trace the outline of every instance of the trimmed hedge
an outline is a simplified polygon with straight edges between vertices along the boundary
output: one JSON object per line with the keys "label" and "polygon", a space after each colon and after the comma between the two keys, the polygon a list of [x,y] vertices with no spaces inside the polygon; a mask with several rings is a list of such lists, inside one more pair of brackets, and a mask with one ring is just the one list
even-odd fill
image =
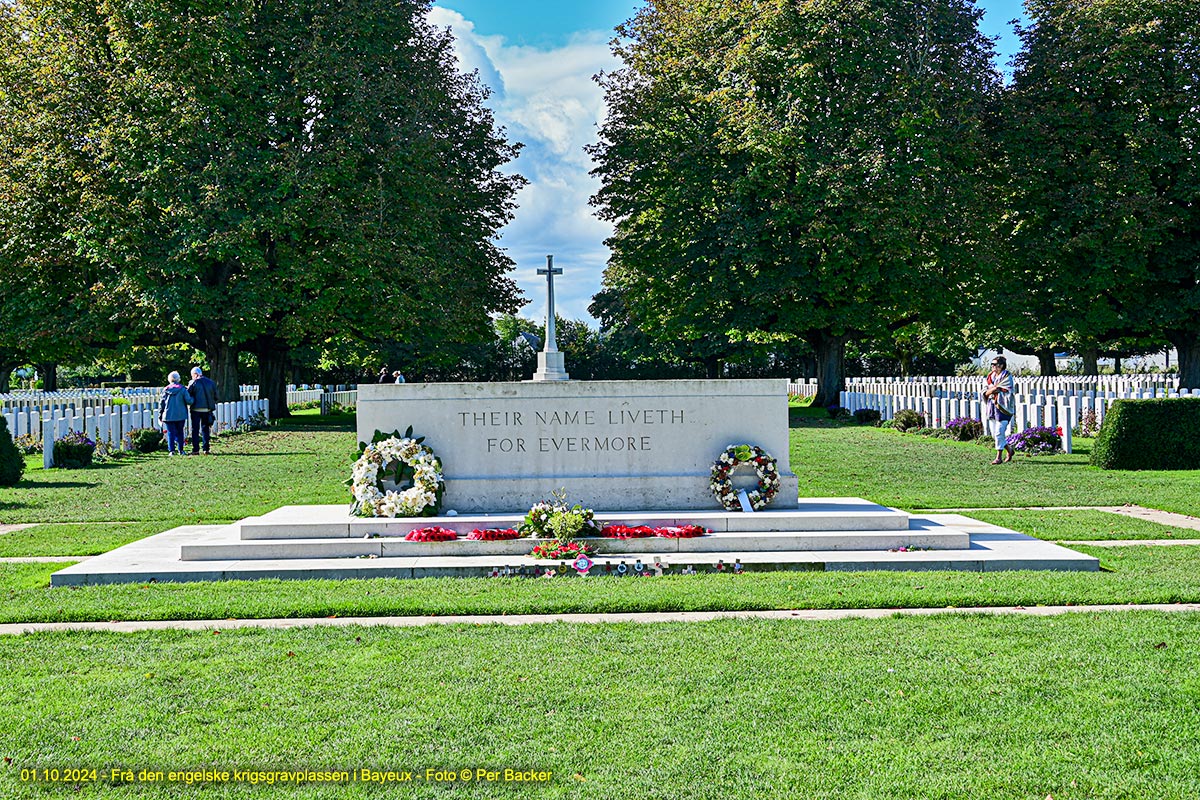
{"label": "trimmed hedge", "polygon": [[1090,464],[1105,469],[1138,470],[1175,470],[1200,469],[1200,398],[1176,398],[1145,400],[1117,400],[1108,411],[1091,452]]}
{"label": "trimmed hedge", "polygon": [[24,456],[15,445],[9,430],[6,418],[0,415],[0,486],[14,486],[21,480],[25,467]]}

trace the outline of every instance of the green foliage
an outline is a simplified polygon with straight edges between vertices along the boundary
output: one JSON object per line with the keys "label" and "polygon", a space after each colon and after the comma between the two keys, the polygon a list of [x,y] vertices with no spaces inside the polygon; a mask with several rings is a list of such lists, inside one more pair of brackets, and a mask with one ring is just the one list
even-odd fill
{"label": "green foliage", "polygon": [[166,450],[166,442],[162,431],[155,428],[137,428],[127,432],[126,437],[131,448],[135,451],[141,453],[149,453]]}
{"label": "green foliage", "polygon": [[1091,453],[1091,463],[1104,469],[1123,470],[1200,470],[1200,398],[1177,398],[1172,399],[1118,400],[1108,410]]}
{"label": "green foliage", "polygon": [[14,486],[21,480],[25,467],[24,456],[14,443],[8,427],[7,419],[0,415],[0,486]]}
{"label": "green foliage", "polygon": [[915,410],[911,409],[901,409],[895,413],[892,421],[895,428],[901,431],[907,431],[911,429],[924,428],[926,424],[925,418]]}
{"label": "green foliage", "polygon": [[1200,168],[1195,146],[1200,139],[1200,119],[1195,112],[1195,89],[1200,67],[1200,20],[1194,0],[1032,0],[1026,5],[1031,23],[1020,30],[1022,45],[1005,103],[1005,124],[1001,127],[1008,175],[1002,240],[1010,243],[1008,276],[994,286],[989,309],[995,309],[1009,334],[1043,345],[1063,345],[1074,339],[1086,345],[1126,337],[1168,338],[1179,350],[1184,386],[1200,386],[1200,296],[1194,290],[1200,275],[1200,218],[1194,207]]}

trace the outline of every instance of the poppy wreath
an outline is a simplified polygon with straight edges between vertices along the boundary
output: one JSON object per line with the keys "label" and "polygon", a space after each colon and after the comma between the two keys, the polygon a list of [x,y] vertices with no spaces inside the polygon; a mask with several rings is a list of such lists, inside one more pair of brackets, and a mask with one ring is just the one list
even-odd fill
{"label": "poppy wreath", "polygon": [[758,478],[758,485],[756,489],[748,493],[748,499],[753,509],[758,510],[772,502],[779,490],[780,482],[776,459],[760,447],[746,444],[735,445],[730,444],[713,464],[711,471],[710,489],[717,500],[726,510],[737,511],[741,509],[737,492],[734,488],[731,479],[731,474],[736,467],[743,464],[753,465]]}

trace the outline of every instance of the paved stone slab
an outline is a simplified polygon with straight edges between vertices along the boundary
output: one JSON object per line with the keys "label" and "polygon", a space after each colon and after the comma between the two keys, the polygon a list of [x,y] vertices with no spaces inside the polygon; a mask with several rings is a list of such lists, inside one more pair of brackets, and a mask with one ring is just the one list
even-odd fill
{"label": "paved stone slab", "polygon": [[[908,531],[910,516],[905,512],[857,498],[806,498],[800,500],[796,509],[768,509],[750,514],[707,509],[652,512],[626,510],[598,511],[594,516],[600,524],[621,523],[632,525],[671,526],[698,524],[716,532],[737,531],[742,532],[867,531]],[[245,540],[275,539],[362,538],[368,535],[402,538],[413,529],[435,525],[454,530],[462,536],[477,528],[516,528],[524,521],[524,514],[478,514],[416,518],[361,518],[349,516],[349,505],[316,505],[312,506],[285,506],[258,517],[240,521],[240,537]]]}
{"label": "paved stone slab", "polygon": [[1104,507],[1100,509],[1106,512],[1143,519],[1169,526],[1200,531],[1200,518],[1133,505],[1128,506]]}
{"label": "paved stone slab", "polygon": [[[238,539],[237,526],[184,526],[130,544],[55,573],[50,579],[53,586],[160,581],[193,581],[266,578],[316,579],[379,577],[483,577],[495,569],[543,570],[551,564],[521,555],[451,556],[397,556],[382,558],[315,558],[190,561],[179,560],[184,545],[229,543]],[[598,556],[598,575],[623,561],[632,566],[639,558],[649,564],[657,554],[672,572],[689,566],[711,571],[721,564],[731,566],[739,559],[746,570],[918,570],[951,569],[977,571],[993,569],[1038,569],[1099,570],[1099,559],[1018,533],[988,526],[989,530],[969,535],[969,548],[954,550],[919,550],[907,552],[814,550],[808,551],[731,551],[665,554],[637,552]],[[913,534],[939,526],[937,519],[913,518]]]}
{"label": "paved stone slab", "polygon": [[516,615],[295,618],[152,621],[19,623],[0,624],[0,635],[22,635],[74,631],[125,633],[165,630],[185,630],[196,631],[252,629],[291,629],[315,627],[421,627],[437,625],[494,625],[517,626],[554,623],[579,624],[652,624],[739,619],[783,619],[797,621],[824,621],[846,619],[873,619],[951,615],[1007,616],[1012,615],[1046,617],[1078,613],[1114,613],[1136,611],[1179,613],[1199,613],[1200,603],[1175,604],[1126,604],[1012,607],[775,610]]}
{"label": "paved stone slab", "polygon": [[0,524],[0,535],[16,532],[25,529],[36,527],[36,524]]}

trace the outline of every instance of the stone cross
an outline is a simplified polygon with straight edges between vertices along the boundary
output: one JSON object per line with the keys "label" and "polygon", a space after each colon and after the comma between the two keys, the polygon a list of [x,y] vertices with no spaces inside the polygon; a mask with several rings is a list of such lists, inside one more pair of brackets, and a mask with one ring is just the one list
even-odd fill
{"label": "stone cross", "polygon": [[537,274],[547,276],[548,292],[546,335],[542,353],[538,353],[538,368],[532,377],[532,381],[565,381],[570,379],[566,371],[564,354],[558,351],[556,343],[555,328],[554,289],[553,275],[562,275],[562,268],[553,268],[553,255],[547,255],[547,268],[537,270]]}
{"label": "stone cross", "polygon": [[562,268],[553,268],[553,255],[547,255],[547,268],[537,270],[537,275],[543,275],[547,276],[548,296],[546,333],[543,352],[557,352],[555,329],[554,286],[553,279],[555,275],[561,275],[563,272]]}

